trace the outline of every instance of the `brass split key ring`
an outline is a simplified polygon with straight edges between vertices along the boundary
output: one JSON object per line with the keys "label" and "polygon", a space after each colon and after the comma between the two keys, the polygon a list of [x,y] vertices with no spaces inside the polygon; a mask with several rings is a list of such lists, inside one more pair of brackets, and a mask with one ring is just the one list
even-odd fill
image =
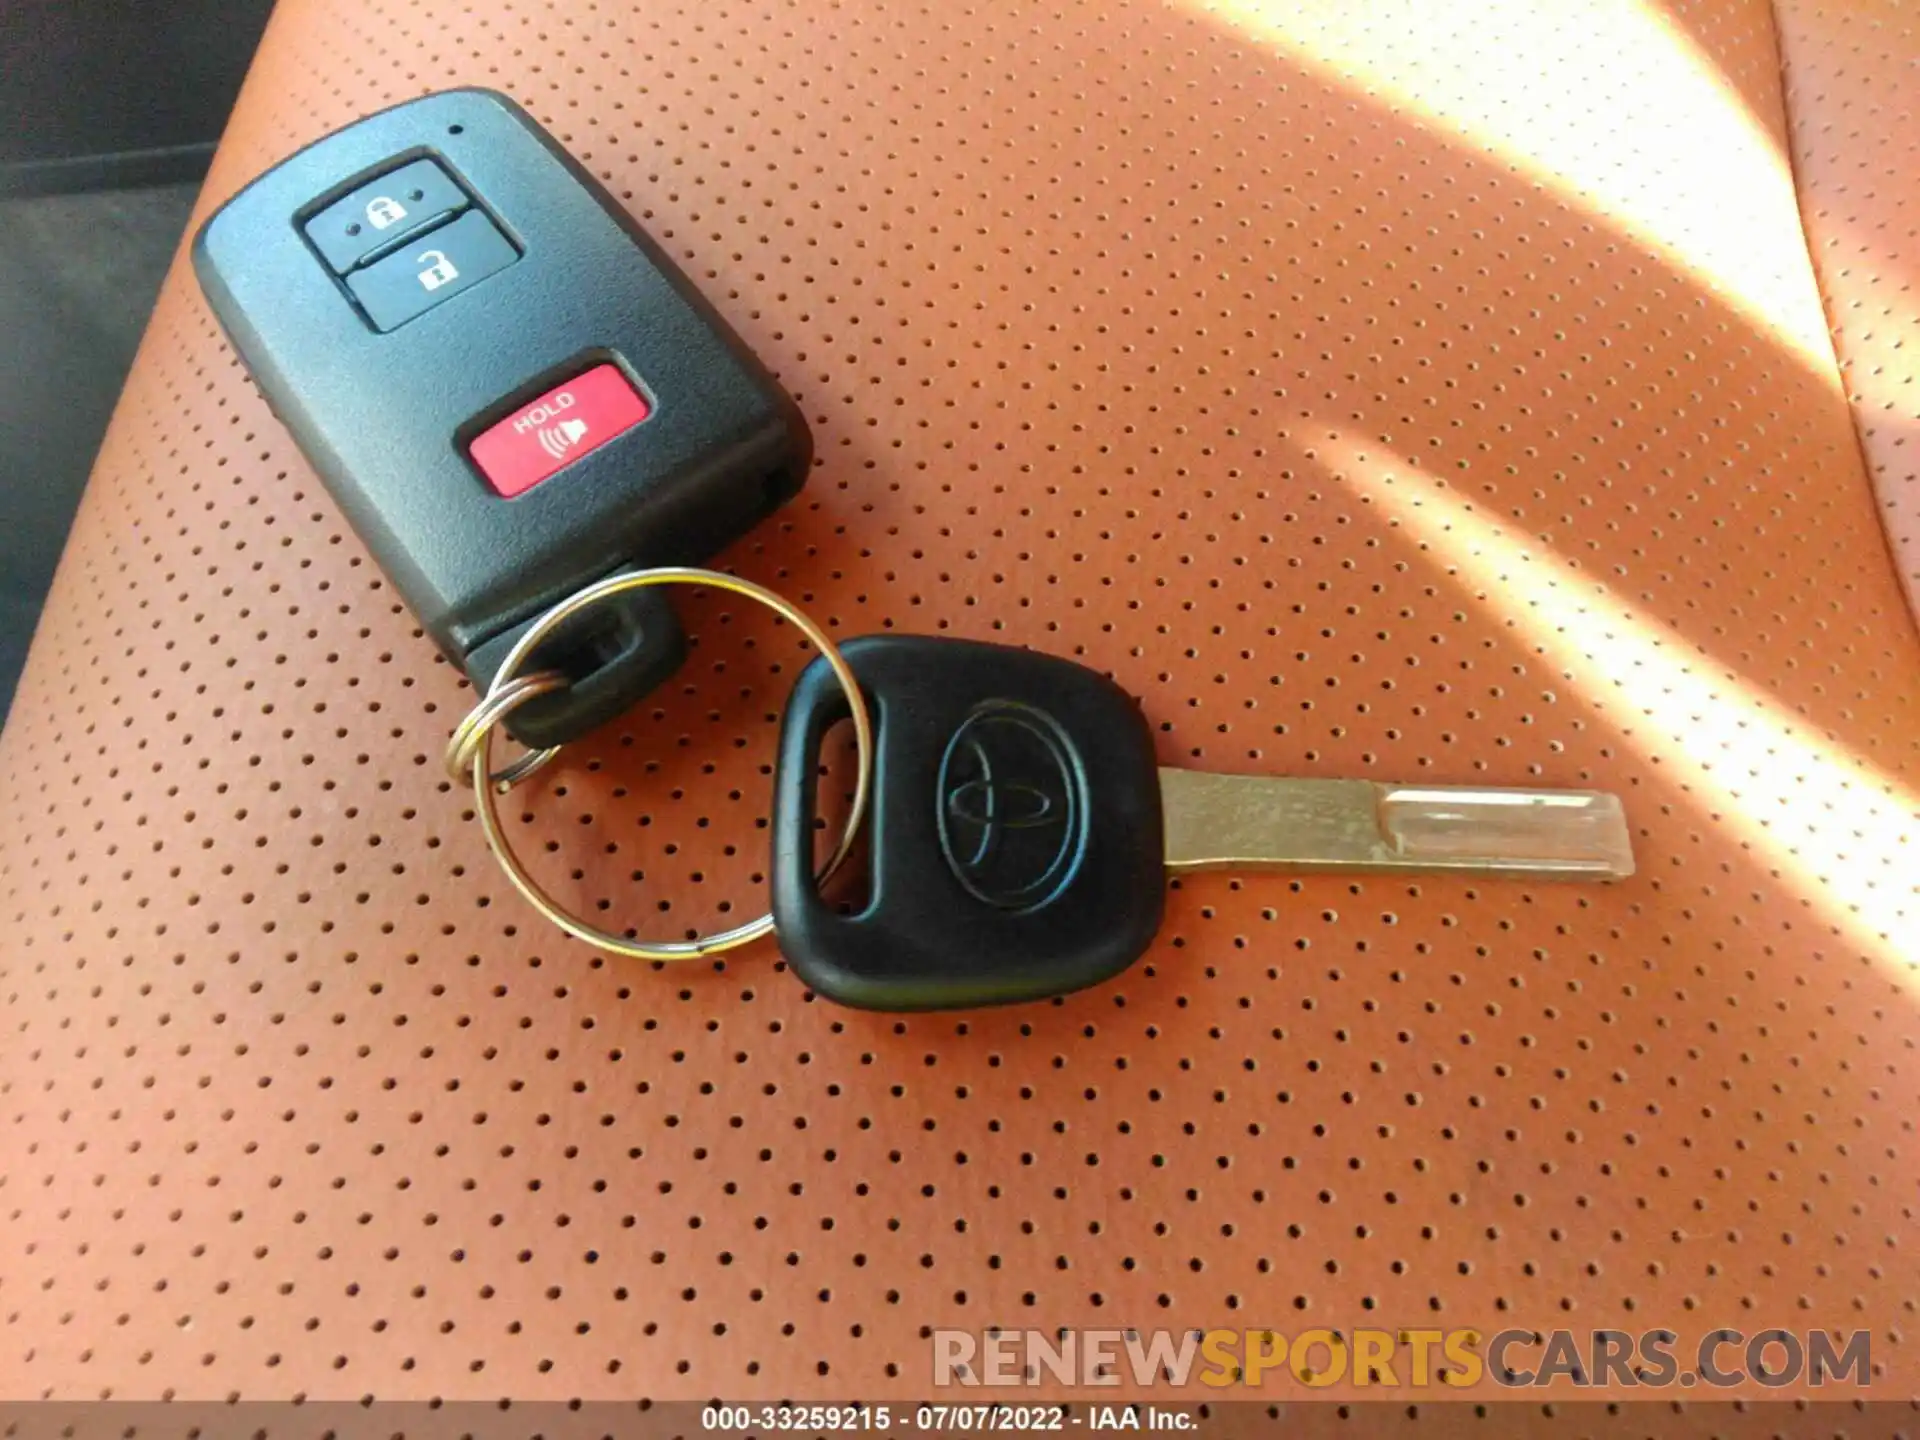
{"label": "brass split key ring", "polygon": [[509,843],[498,814],[497,799],[557,757],[560,746],[531,751],[498,770],[492,769],[492,740],[499,726],[520,706],[568,685],[557,671],[518,673],[533,650],[565,621],[605,599],[631,591],[673,584],[713,588],[755,600],[794,625],[828,663],[849,704],[856,743],[858,772],[850,811],[838,844],[816,874],[821,882],[833,874],[849,854],[867,813],[874,765],[873,725],[858,682],[833,641],[811,618],[779,594],[733,575],[694,567],[664,567],[616,575],[590,585],[548,609],[512,647],[484,695],[455,729],[445,752],[445,763],[455,781],[471,781],[477,812],[489,845],[501,867],[523,897],[555,925],[588,944],[626,958],[664,962],[693,960],[740,947],[773,933],[772,912],[732,929],[686,941],[645,941],[605,932],[568,913],[528,874]]}

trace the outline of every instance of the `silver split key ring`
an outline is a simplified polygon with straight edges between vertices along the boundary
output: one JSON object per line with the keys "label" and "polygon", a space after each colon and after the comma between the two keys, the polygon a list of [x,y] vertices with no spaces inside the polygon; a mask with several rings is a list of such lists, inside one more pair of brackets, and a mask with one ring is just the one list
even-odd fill
{"label": "silver split key ring", "polygon": [[616,575],[588,586],[548,609],[514,644],[481,699],[455,729],[445,752],[446,765],[456,780],[471,780],[475,804],[486,838],[500,866],[524,898],[554,924],[587,944],[623,957],[664,962],[698,959],[742,946],[771,934],[775,925],[771,912],[735,928],[692,940],[655,942],[630,939],[598,929],[568,913],[529,876],[508,842],[497,812],[497,798],[553,759],[561,747],[531,751],[496,772],[491,763],[492,738],[501,723],[522,704],[565,687],[566,679],[553,670],[518,675],[531,651],[565,621],[602,600],[634,590],[677,584],[718,589],[757,601],[794,625],[828,663],[848,702],[855,734],[858,770],[851,809],[837,846],[816,874],[822,883],[847,859],[866,815],[873,772],[874,740],[870,716],[857,679],[831,640],[815,622],[785,598],[759,585],[724,573],[691,567],[664,567]]}

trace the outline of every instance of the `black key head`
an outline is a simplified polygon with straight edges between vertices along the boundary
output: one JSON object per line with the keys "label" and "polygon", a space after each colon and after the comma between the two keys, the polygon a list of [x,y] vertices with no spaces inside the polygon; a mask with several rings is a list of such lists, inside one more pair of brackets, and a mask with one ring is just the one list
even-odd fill
{"label": "black key head", "polygon": [[845,914],[822,898],[812,875],[820,746],[827,730],[849,712],[826,663],[816,660],[799,678],[783,721],[774,804],[773,909],[780,946],[797,974],[816,992],[848,1006],[894,1011],[966,1008],[1046,998],[1104,981],[1127,967],[1152,942],[1164,910],[1163,840],[1157,765],[1150,730],[1134,699],[1110,680],[1078,664],[1030,651],[955,639],[888,635],[852,639],[842,650],[866,694],[876,728],[868,901],[859,913]]}

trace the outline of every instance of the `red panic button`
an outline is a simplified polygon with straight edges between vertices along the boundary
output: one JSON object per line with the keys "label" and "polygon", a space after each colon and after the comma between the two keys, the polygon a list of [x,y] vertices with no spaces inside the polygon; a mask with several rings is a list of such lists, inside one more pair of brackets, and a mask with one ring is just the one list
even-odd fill
{"label": "red panic button", "polygon": [[481,433],[468,447],[472,459],[499,495],[508,499],[523,494],[570,463],[648,418],[651,408],[615,364],[603,363],[546,393]]}

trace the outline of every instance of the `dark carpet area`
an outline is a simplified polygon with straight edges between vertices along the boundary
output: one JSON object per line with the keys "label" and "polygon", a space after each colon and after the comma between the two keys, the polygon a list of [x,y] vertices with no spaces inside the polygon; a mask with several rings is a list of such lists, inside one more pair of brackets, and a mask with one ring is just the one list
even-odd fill
{"label": "dark carpet area", "polygon": [[6,714],[42,604],[87,476],[198,189],[197,184],[0,201],[0,503],[0,720]]}

